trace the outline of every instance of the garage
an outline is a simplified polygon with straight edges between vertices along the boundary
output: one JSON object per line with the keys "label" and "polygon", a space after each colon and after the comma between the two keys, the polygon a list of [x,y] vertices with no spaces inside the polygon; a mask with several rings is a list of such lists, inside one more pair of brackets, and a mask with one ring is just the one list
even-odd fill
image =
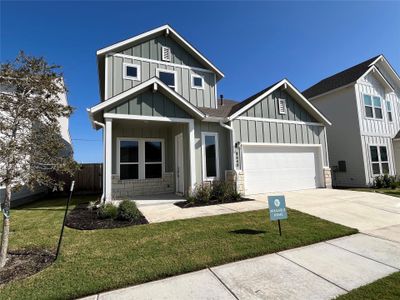
{"label": "garage", "polygon": [[277,192],[308,189],[322,187],[322,171],[321,148],[319,145],[304,146],[302,145],[276,145],[254,144],[242,144],[244,180],[245,195],[273,192]]}

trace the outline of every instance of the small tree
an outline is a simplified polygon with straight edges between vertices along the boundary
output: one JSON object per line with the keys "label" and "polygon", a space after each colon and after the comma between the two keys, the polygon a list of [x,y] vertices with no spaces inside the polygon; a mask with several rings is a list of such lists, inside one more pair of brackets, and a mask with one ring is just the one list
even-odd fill
{"label": "small tree", "polygon": [[61,138],[59,122],[59,117],[69,117],[72,112],[72,107],[63,105],[60,101],[60,94],[67,92],[62,77],[58,71],[60,67],[55,65],[50,65],[42,58],[27,56],[21,51],[14,61],[1,64],[0,75],[0,186],[5,186],[5,198],[2,206],[3,218],[3,226],[0,253],[0,268],[5,266],[7,255],[10,225],[10,206],[12,193],[24,186],[34,189],[38,186],[44,186],[54,189],[62,189],[64,183],[60,181],[60,177],[55,175],[61,173],[73,174],[76,169],[76,165],[71,154],[63,154],[66,145],[65,141]]}

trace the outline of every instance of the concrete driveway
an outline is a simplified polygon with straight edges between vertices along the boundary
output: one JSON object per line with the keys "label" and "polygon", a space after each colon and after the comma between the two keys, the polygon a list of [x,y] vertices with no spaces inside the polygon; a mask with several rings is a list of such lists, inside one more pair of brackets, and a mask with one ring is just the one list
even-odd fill
{"label": "concrete driveway", "polygon": [[[286,197],[286,202],[288,207],[343,225],[355,228],[362,232],[400,242],[400,198],[385,195],[377,193],[351,191],[349,190],[324,189],[307,190],[288,192],[283,193]],[[259,201],[267,202],[267,195],[253,195],[251,197]]]}

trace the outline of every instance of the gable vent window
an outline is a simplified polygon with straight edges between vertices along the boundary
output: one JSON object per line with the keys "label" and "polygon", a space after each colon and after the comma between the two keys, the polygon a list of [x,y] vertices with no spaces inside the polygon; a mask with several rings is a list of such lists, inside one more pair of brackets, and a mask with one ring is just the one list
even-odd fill
{"label": "gable vent window", "polygon": [[169,47],[166,47],[162,46],[162,60],[165,61],[166,61],[170,62],[171,60],[171,51]]}
{"label": "gable vent window", "polygon": [[278,108],[279,114],[283,115],[287,114],[286,100],[284,99],[278,99]]}
{"label": "gable vent window", "polygon": [[161,81],[176,91],[177,90],[176,73],[175,71],[171,70],[161,69],[157,69],[157,75]]}
{"label": "gable vent window", "polygon": [[192,75],[192,88],[197,89],[204,89],[204,78],[202,76],[196,75]]}
{"label": "gable vent window", "polygon": [[133,64],[129,63],[124,63],[123,66],[123,78],[129,80],[140,80],[140,65]]}

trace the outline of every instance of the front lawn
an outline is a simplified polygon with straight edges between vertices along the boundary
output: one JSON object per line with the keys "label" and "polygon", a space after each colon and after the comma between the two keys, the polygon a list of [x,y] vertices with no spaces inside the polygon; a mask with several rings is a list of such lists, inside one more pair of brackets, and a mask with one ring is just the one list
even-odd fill
{"label": "front lawn", "polygon": [[400,197],[400,189],[389,189],[383,188],[379,189],[371,188],[353,188],[350,190],[365,192],[372,192],[384,194],[396,197]]}
{"label": "front lawn", "polygon": [[[61,256],[57,262],[41,272],[28,278],[9,283],[0,288],[0,299],[47,299],[74,298],[109,290],[128,286],[226,263],[314,243],[354,233],[358,230],[332,223],[294,210],[288,210],[289,219],[282,222],[283,237],[279,236],[277,224],[269,222],[267,209],[258,211],[208,217],[112,229],[84,231],[66,228]],[[65,199],[52,199],[35,203],[11,212],[12,230],[10,244],[11,249],[34,248],[55,249],[63,216]],[[81,197],[78,202],[93,200],[93,198]]]}
{"label": "front lawn", "polygon": [[356,300],[360,299],[367,300],[391,300],[400,299],[400,271],[388,276],[374,282],[370,284],[360,287],[345,294],[337,298],[337,300]]}

